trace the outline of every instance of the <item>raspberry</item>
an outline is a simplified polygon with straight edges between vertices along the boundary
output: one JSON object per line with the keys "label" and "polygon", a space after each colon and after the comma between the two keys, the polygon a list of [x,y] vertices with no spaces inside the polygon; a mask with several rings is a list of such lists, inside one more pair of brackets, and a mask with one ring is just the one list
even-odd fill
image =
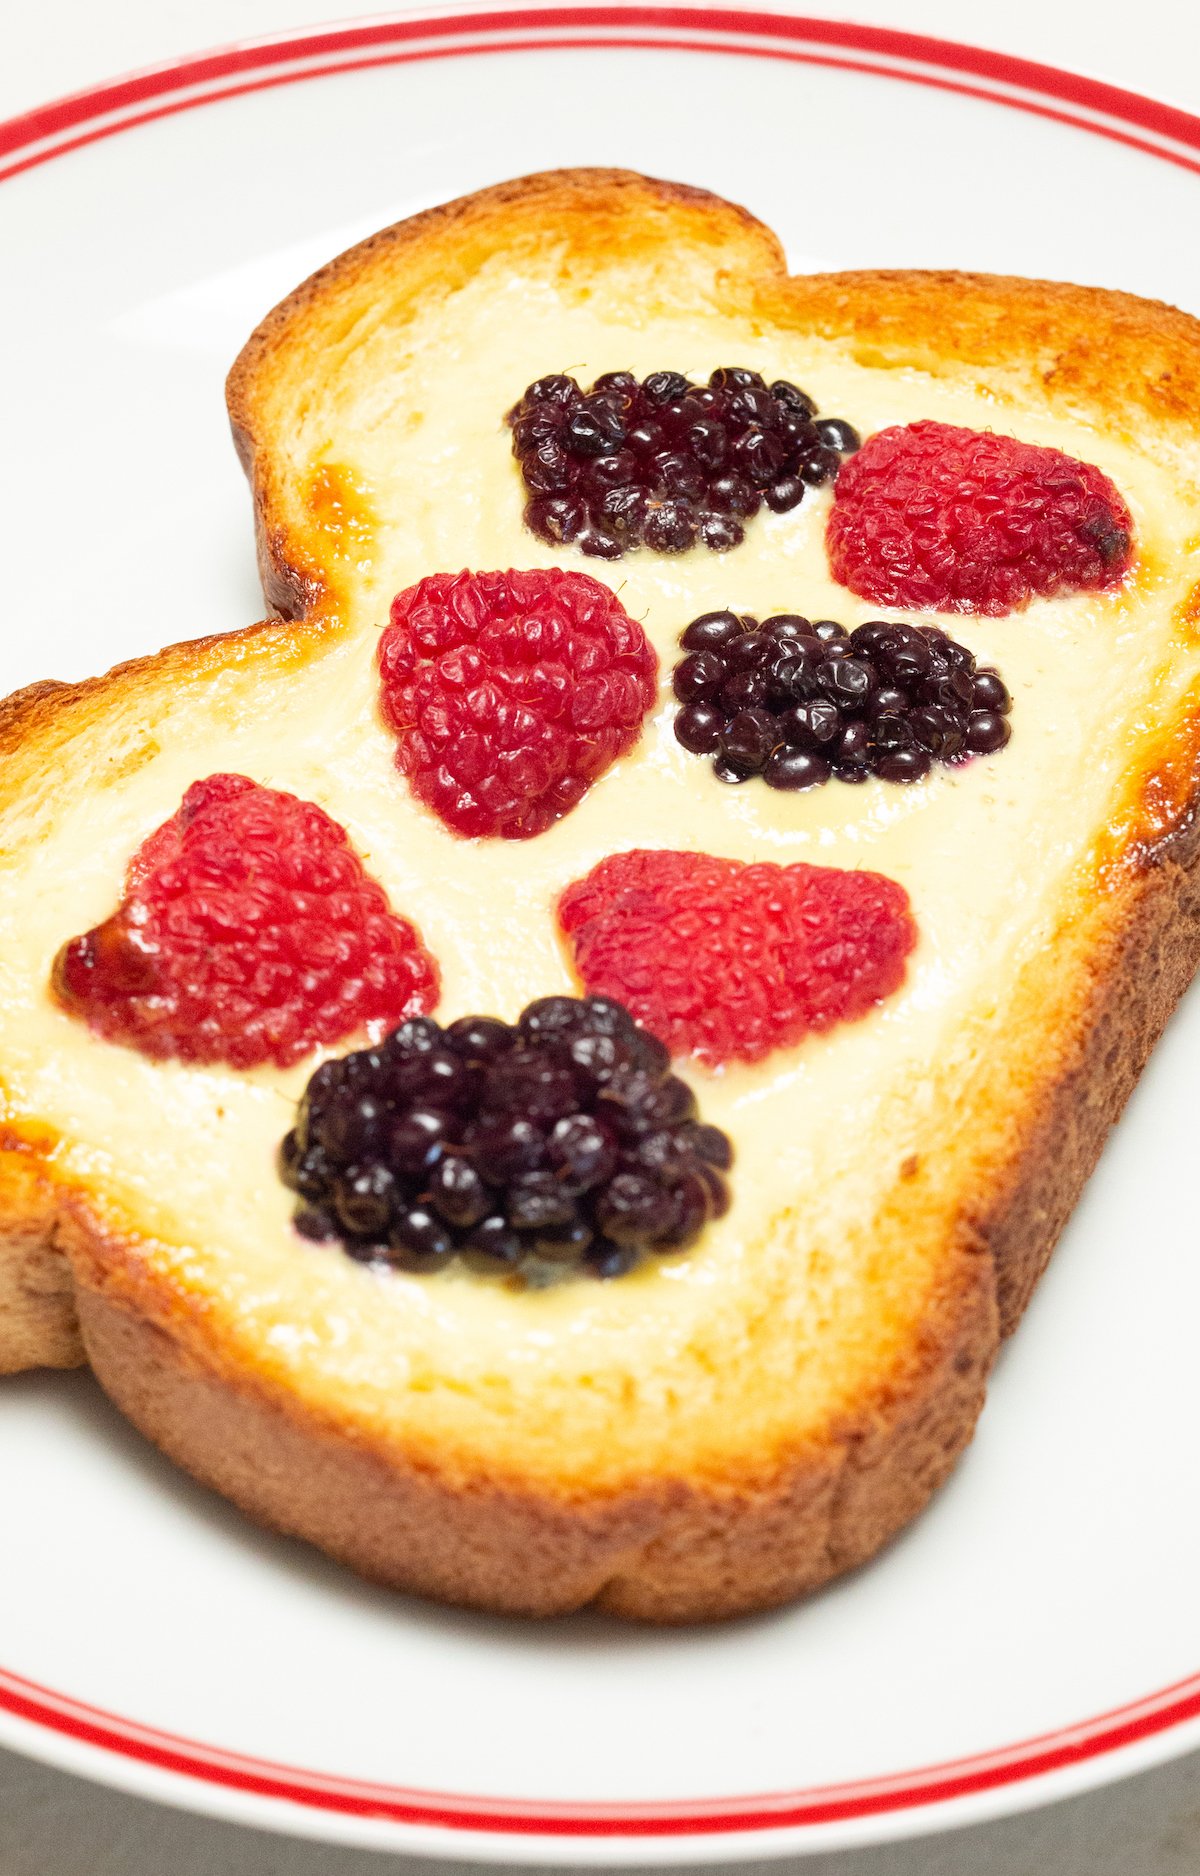
{"label": "raspberry", "polygon": [[905,890],[879,874],[800,864],[745,863],[691,852],[635,850],[606,859],[559,897],[558,919],[573,948],[575,965],[587,990],[618,999],[675,1054],[691,1053],[711,1064],[732,1060],[753,1061],[842,1021],[854,1021],[901,984],[917,934]]}
{"label": "raspberry", "polygon": [[249,1068],[269,1062],[283,1068],[314,1048],[371,1025],[386,1028],[437,1003],[438,969],[411,924],[391,913],[383,889],[366,875],[342,828],[314,804],[234,774],[216,774],[189,787],[179,811],[144,842],[127,869],[125,897],[115,915],[59,950],[52,981],[59,1000],[106,1039],[135,1047],[148,1056]]}
{"label": "raspberry", "polygon": [[1111,587],[1125,575],[1132,560],[1132,520],[1114,484],[1094,465],[1009,437],[925,421],[880,431],[840,470],[827,529],[827,544],[833,577],[861,597],[882,605],[999,615],[1021,608],[1034,596]]}
{"label": "raspberry", "polygon": [[458,834],[524,839],[543,832],[577,805],[591,784],[635,743],[656,691],[657,658],[640,625],[628,616],[609,588],[587,575],[568,570],[433,574],[397,595],[379,649],[383,714],[400,738],[396,761],[418,797]]}

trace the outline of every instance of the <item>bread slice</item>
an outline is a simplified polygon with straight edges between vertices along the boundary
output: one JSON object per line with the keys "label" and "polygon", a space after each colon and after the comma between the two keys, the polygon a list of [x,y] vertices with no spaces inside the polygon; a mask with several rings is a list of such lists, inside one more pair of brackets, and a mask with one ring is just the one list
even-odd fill
{"label": "bread slice", "polygon": [[[659,1622],[724,1616],[778,1604],[865,1559],[920,1509],[969,1439],[1001,1336],[1013,1327],[1152,1045],[1200,959],[1196,816],[1200,667],[1200,326],[1175,311],[1115,294],[1004,279],[908,273],[787,278],[778,242],[745,212],[697,191],[618,172],[572,171],[507,184],[387,230],[325,268],[264,321],[230,374],[231,420],[252,481],[264,586],[277,620],[136,662],[86,685],[37,687],[10,700],[0,721],[0,1069],[7,1105],[1,1156],[0,1366],[88,1359],[111,1397],[164,1451],[254,1515],[387,1584],[489,1609],[544,1615],[588,1604]],[[732,1211],[691,1251],[620,1280],[517,1293],[463,1274],[381,1277],[295,1235],[272,1157],[311,1066],[246,1073],[159,1063],[99,1041],[49,999],[47,974],[58,945],[111,911],[128,857],[198,777],[227,768],[314,799],[335,816],[443,966],[445,1020],[474,1009],[512,1017],[530,997],[574,986],[550,916],[556,893],[610,852],[636,844],[877,868],[905,884],[922,934],[903,990],[867,1017],[747,1068],[685,1072],[737,1147]],[[831,583],[823,550],[824,493],[787,516],[760,516],[734,553],[587,563],[526,533],[503,413],[537,375],[746,364],[795,380],[865,433],[922,416],[1008,431],[1099,463],[1134,511],[1138,560],[1120,590],[1039,601],[1011,618],[956,620],[955,633],[1004,673],[1016,699],[1010,748],[907,790],[833,785],[798,796],[723,788],[672,741],[669,707],[566,820],[533,842],[461,842],[409,798],[376,706],[373,653],[392,592],[434,569],[580,564],[618,588],[670,667],[678,631],[703,609],[796,610],[857,624],[871,610]]]}

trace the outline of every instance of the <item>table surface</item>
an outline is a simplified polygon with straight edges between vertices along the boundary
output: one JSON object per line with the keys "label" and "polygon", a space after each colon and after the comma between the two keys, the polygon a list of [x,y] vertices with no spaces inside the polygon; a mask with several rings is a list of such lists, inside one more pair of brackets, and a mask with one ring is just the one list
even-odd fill
{"label": "table surface", "polygon": [[[230,1876],[382,1876],[387,1867],[415,1876],[417,1862],[293,1841],[160,1808],[0,1752],[0,1876]],[[881,1848],[754,1866],[802,1876],[1077,1876],[1196,1876],[1200,1868],[1200,1754],[1101,1791],[1002,1822]],[[1139,0],[1136,35],[1126,8],[1097,8],[1091,0],[1010,0],[996,11],[968,0],[798,0],[795,12],[861,19],[981,44],[1094,74],[1200,111],[1200,19],[1191,0]],[[162,0],[43,0],[6,16],[0,76],[0,119],[117,73],[209,46],[327,20],[327,8],[304,0],[208,0],[164,6]],[[787,0],[767,0],[778,11]]]}

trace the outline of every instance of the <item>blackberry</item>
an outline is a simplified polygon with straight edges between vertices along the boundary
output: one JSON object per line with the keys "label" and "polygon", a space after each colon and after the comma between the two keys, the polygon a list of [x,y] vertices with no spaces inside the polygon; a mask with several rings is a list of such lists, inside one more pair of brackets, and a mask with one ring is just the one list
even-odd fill
{"label": "blackberry", "polygon": [[802,790],[836,777],[852,784],[873,775],[899,784],[922,780],[935,760],[948,765],[1000,750],[1009,740],[1011,699],[1002,678],[992,669],[977,669],[971,652],[938,629],[876,619],[848,631],[836,621],[811,622],[795,614],[778,614],[761,621],[725,610],[701,615],[684,630],[672,685],[680,706],[674,724],[676,740],[692,754],[711,756],[714,773],[725,783],[740,783],[757,775],[777,790]]}
{"label": "blackberry", "polygon": [[606,372],[587,392],[571,377],[557,373],[532,383],[507,417],[526,490],[525,523],[542,541],[576,545],[585,554],[612,560],[642,545],[658,553],[682,553],[699,541],[712,552],[727,552],[744,540],[744,524],[764,505],[779,514],[799,505],[808,489],[834,480],[844,458],[860,447],[858,432],[842,418],[817,418],[813,399],[785,379],[768,385],[757,371],[732,366],[714,371],[705,386],[671,370],[651,373],[639,383],[631,372]]}
{"label": "blackberry", "polygon": [[631,1269],[649,1252],[670,1253],[684,1246],[729,1205],[725,1176],[734,1157],[726,1134],[699,1120],[692,1088],[670,1072],[670,1052],[619,1003],[606,997],[551,996],[530,1004],[514,1026],[487,1016],[466,1016],[444,1028],[427,1017],[407,1021],[378,1046],[325,1062],[312,1076],[278,1156],[280,1179],[297,1195],[296,1230],[314,1243],[338,1239],[351,1258],[380,1267],[432,1273],[460,1253],[471,1267],[528,1282],[575,1270],[609,1278]]}

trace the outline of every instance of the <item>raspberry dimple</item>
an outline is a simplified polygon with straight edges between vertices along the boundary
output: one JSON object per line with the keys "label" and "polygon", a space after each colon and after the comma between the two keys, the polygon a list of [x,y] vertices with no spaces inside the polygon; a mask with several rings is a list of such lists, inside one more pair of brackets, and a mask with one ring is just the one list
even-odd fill
{"label": "raspberry dimple", "polygon": [[1035,596],[1112,587],[1125,575],[1132,561],[1132,521],[1125,503],[1111,480],[1096,466],[1011,437],[928,421],[878,431],[840,470],[827,527],[827,544],[833,577],[856,594],[876,604],[997,615],[1017,610]]}
{"label": "raspberry dimple", "polygon": [[606,859],[560,895],[557,918],[573,949],[576,968],[588,992],[617,998],[677,1055],[691,1053],[708,1062],[753,1061],[837,1023],[857,1019],[903,983],[906,959],[918,936],[907,896],[900,884],[875,873],[796,864],[749,864],[693,852],[634,850]]}
{"label": "raspberry dimple", "polygon": [[190,786],[177,813],[144,841],[127,870],[125,896],[118,910],[98,927],[64,945],[54,962],[53,985],[59,1000],[107,1040],[127,1044],[150,1056],[248,1069],[268,1062],[284,1068],[315,1047],[377,1025],[386,1028],[435,1006],[439,988],[438,968],[411,924],[392,913],[382,888],[367,876],[343,829],[315,804],[234,774],[216,774]]}
{"label": "raspberry dimple", "polygon": [[657,690],[657,658],[644,633],[606,585],[583,573],[555,569],[431,575],[397,595],[379,648],[383,717],[399,736],[397,763],[419,798],[458,834],[523,839],[538,835],[570,811],[605,770],[634,745]]}

